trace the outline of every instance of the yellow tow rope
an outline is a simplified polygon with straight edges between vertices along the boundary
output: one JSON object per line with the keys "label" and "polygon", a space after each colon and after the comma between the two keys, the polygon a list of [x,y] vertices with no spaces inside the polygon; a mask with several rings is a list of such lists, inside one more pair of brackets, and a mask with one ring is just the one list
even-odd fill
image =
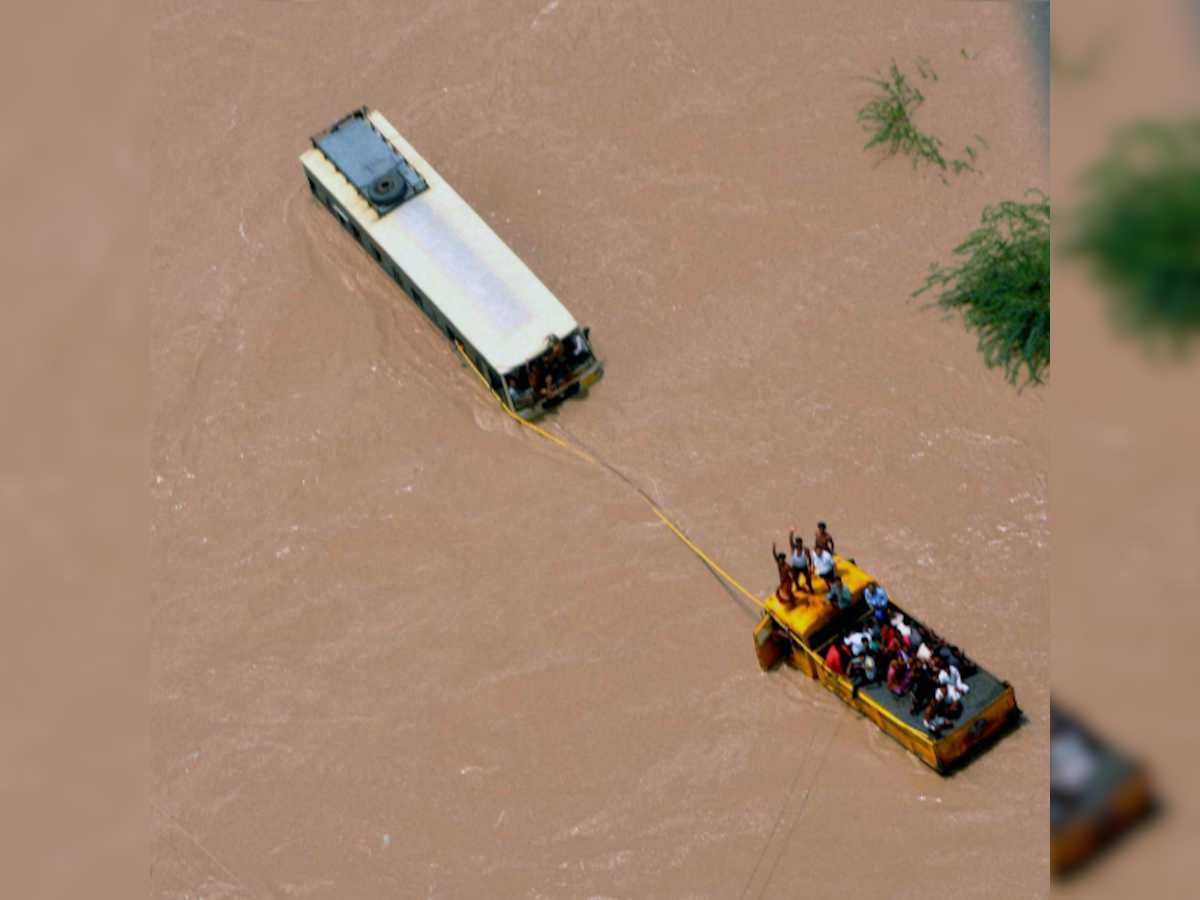
{"label": "yellow tow rope", "polygon": [[[699,558],[714,572],[728,584],[735,588],[758,608],[766,612],[765,604],[732,577],[689,539],[683,533],[676,523],[669,519],[657,504],[643,494],[642,498],[658,518]],[[520,417],[508,407],[466,353],[461,344],[456,341],[455,346],[462,357],[507,414],[521,425],[531,430],[555,444],[568,450],[590,463],[602,467],[606,465],[595,457]],[[890,720],[907,732],[914,730],[869,697],[863,696],[863,701],[876,709],[878,713]],[[812,651],[808,650],[822,668],[825,662]],[[844,676],[836,676],[845,681]]]}
{"label": "yellow tow rope", "polygon": [[[465,351],[461,344],[456,341],[455,346],[463,359],[497,401],[506,414],[520,424],[557,445],[570,451],[591,464],[599,466],[603,465],[598,459],[564,440],[525,420],[514,412],[495,391]],[[713,571],[758,607],[765,610],[765,604],[733,578],[690,540],[683,533],[676,523],[667,517],[659,506],[643,494],[642,498],[658,518],[697,556]]]}

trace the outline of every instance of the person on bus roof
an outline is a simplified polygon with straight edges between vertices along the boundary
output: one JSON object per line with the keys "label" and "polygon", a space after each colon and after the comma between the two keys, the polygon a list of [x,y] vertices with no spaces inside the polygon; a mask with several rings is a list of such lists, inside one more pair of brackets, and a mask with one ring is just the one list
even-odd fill
{"label": "person on bus roof", "polygon": [[789,544],[791,551],[790,561],[793,576],[796,581],[798,588],[800,576],[804,576],[808,593],[813,593],[812,578],[811,572],[812,568],[812,560],[810,552],[804,545],[802,537],[797,538],[795,534],[795,526],[793,525],[789,537]]}
{"label": "person on bus roof", "polygon": [[817,524],[817,530],[814,541],[814,548],[819,551],[826,550],[831,554],[836,553],[834,540],[831,534],[827,530],[826,523],[820,520]]}

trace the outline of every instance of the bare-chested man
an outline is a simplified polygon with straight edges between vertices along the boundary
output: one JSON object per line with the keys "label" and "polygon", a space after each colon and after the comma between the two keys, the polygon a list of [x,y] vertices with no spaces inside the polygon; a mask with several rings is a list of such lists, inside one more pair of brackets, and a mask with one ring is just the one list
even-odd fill
{"label": "bare-chested man", "polygon": [[826,523],[820,520],[817,524],[817,530],[814,541],[814,547],[817,551],[826,550],[831,554],[836,553],[835,544],[833,537],[827,530]]}
{"label": "bare-chested man", "polygon": [[772,549],[774,558],[778,568],[780,579],[780,586],[778,592],[781,602],[790,607],[796,602],[793,590],[793,580],[790,566],[785,554],[778,552],[776,545],[773,542]]}

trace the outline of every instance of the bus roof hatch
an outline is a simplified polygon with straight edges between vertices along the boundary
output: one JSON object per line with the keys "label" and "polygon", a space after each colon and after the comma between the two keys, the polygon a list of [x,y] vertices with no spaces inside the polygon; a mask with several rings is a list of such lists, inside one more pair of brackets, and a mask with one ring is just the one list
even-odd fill
{"label": "bus roof hatch", "polygon": [[426,189],[428,184],[408,163],[375,129],[366,117],[367,111],[365,107],[348,115],[326,131],[313,137],[312,142],[347,179],[381,216],[389,212]]}

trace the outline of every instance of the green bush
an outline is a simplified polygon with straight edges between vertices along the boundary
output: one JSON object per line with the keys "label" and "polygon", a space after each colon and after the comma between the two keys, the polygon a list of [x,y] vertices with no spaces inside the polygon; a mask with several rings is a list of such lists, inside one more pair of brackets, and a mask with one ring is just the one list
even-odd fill
{"label": "green bush", "polygon": [[858,111],[857,120],[873,135],[864,148],[869,150],[881,145],[889,156],[900,154],[913,157],[914,165],[924,161],[944,171],[948,165],[941,151],[942,142],[937,137],[921,133],[912,122],[912,115],[926,100],[920,89],[913,86],[893,61],[886,79],[881,73],[876,77],[863,79],[883,90],[882,94],[874,98]]}
{"label": "green bush", "polygon": [[924,286],[912,294],[913,298],[930,291],[939,292],[934,305],[962,316],[967,329],[978,333],[979,346],[988,367],[1003,366],[1007,378],[1014,386],[1026,372],[1026,382],[1041,383],[1050,359],[1050,202],[1044,193],[1033,189],[1025,195],[1037,197],[1026,202],[1006,201],[984,208],[981,226],[953,251],[961,260],[953,268],[932,264]]}
{"label": "green bush", "polygon": [[[979,152],[968,144],[964,149],[965,157],[947,160],[943,152],[944,142],[936,136],[921,132],[913,122],[913,115],[925,103],[925,96],[908,78],[893,60],[886,76],[882,73],[862,79],[880,89],[880,93],[857,112],[857,120],[871,136],[864,149],[883,148],[886,156],[902,155],[912,157],[914,168],[923,162],[936,168],[943,183],[950,184],[945,173],[949,171],[956,175],[978,171],[974,164]],[[937,82],[940,78],[927,59],[922,58],[917,61],[920,78]],[[988,147],[986,141],[976,135],[982,148]]]}
{"label": "green bush", "polygon": [[1200,121],[1182,124],[1144,123],[1119,133],[1108,156],[1088,173],[1084,181],[1085,195],[1067,251],[1092,261],[1098,279],[1110,289],[1112,315],[1117,329],[1139,335],[1152,342],[1166,338],[1183,350],[1186,339],[1200,333]]}

